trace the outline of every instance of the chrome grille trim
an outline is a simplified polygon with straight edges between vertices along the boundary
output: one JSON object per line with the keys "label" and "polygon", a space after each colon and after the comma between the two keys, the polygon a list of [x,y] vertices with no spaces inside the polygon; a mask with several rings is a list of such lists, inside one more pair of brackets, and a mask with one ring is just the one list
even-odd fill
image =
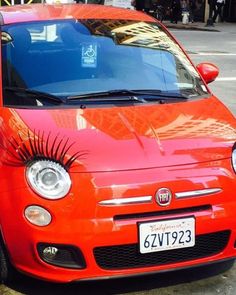
{"label": "chrome grille trim", "polygon": [[123,205],[136,204],[151,203],[152,201],[152,196],[139,196],[141,197],[136,197],[122,198],[118,198],[110,200],[104,200],[99,202],[99,205],[106,206],[114,206]]}
{"label": "chrome grille trim", "polygon": [[205,189],[190,191],[175,193],[175,197],[178,199],[185,198],[198,197],[205,196],[218,193],[222,191],[222,189],[220,188],[212,188],[210,189]]}

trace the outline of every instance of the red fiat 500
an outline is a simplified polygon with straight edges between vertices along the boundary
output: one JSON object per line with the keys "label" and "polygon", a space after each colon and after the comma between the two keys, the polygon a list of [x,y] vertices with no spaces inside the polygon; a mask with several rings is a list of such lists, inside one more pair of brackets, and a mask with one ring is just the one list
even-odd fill
{"label": "red fiat 500", "polygon": [[208,264],[212,262],[232,260],[236,255],[236,149],[236,120],[223,104],[209,91],[207,84],[216,78],[219,70],[212,64],[200,64],[196,69],[178,44],[162,25],[147,15],[134,11],[94,5],[40,5],[1,8],[1,31],[0,150],[0,191],[1,199],[0,214],[1,236],[0,258],[2,282],[12,277],[13,268],[35,277],[56,282],[65,282],[151,273]]}

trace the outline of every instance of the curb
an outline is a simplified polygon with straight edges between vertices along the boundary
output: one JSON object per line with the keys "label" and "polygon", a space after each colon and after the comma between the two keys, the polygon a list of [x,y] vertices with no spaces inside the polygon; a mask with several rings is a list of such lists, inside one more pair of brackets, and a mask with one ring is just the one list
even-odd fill
{"label": "curb", "polygon": [[208,27],[200,27],[192,25],[187,25],[179,24],[181,25],[176,24],[175,26],[175,24],[171,24],[163,23],[165,27],[173,29],[184,30],[191,30],[200,31],[217,32],[221,32],[217,29]]}

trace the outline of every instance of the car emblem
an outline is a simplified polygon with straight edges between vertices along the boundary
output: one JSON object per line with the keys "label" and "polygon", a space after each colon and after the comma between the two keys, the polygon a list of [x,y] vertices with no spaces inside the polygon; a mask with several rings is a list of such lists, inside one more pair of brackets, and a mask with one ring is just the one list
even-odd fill
{"label": "car emblem", "polygon": [[172,197],[171,191],[169,189],[165,188],[162,188],[158,190],[156,194],[156,199],[157,203],[161,206],[168,206],[170,204]]}

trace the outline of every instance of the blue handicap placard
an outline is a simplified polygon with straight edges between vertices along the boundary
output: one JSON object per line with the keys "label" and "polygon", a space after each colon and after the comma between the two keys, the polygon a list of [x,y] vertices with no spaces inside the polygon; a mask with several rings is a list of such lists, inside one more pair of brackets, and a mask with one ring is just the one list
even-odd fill
{"label": "blue handicap placard", "polygon": [[97,44],[95,43],[90,43],[88,44],[83,44],[82,47],[82,67],[88,67],[93,68],[97,67]]}

